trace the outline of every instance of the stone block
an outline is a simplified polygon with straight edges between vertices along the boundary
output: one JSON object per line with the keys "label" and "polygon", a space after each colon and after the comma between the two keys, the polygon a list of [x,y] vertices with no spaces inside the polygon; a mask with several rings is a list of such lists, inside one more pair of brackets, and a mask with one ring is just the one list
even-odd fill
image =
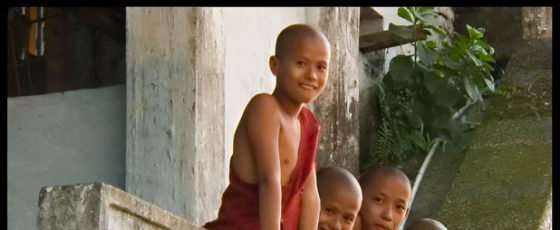
{"label": "stone block", "polygon": [[202,229],[179,217],[169,212],[139,198],[112,186],[98,182],[48,187],[42,188],[39,195],[39,206],[38,229],[43,230],[58,229],[102,230],[119,229],[164,229],[166,230],[171,229],[194,230]]}

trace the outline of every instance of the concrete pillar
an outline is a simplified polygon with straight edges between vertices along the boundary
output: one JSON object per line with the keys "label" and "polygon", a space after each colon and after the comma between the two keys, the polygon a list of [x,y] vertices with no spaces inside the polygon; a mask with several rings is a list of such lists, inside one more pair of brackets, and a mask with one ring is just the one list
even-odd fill
{"label": "concrete pillar", "polygon": [[37,223],[38,230],[51,230],[69,229],[92,230],[147,229],[171,229],[194,230],[202,229],[177,216],[110,185],[96,182],[97,183],[89,183],[59,186],[47,187],[42,188],[39,194],[39,213]]}
{"label": "concrete pillar", "polygon": [[312,8],[308,9],[307,23],[318,26],[331,42],[331,57],[328,83],[323,93],[313,104],[314,111],[321,125],[320,142],[316,161],[319,167],[334,166],[343,167],[358,176],[359,159],[359,119],[358,112],[359,88],[358,84],[359,80],[358,62],[359,48],[359,18],[360,14],[359,7],[329,7],[327,8]]}
{"label": "concrete pillar", "polygon": [[211,175],[224,175],[222,164],[224,160],[224,91],[223,87],[224,47],[222,8],[157,8],[127,8],[127,128],[126,187],[127,191],[187,219],[192,222],[199,225],[214,218],[220,204],[224,182]]}

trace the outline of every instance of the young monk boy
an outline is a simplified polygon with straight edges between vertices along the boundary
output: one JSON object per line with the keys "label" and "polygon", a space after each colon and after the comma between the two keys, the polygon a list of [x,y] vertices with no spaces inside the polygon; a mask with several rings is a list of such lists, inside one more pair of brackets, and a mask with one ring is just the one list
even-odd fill
{"label": "young monk boy", "polygon": [[405,227],[405,230],[447,230],[447,229],[443,224],[436,220],[429,218],[422,218],[414,221]]}
{"label": "young monk boy", "polygon": [[320,198],[320,203],[319,230],[351,230],[360,209],[362,198],[362,193],[358,182],[354,176],[345,169],[337,167],[330,167],[321,169],[317,173],[317,185]]}
{"label": "young monk boy", "polygon": [[406,175],[398,168],[390,166],[383,166],[379,165],[361,175],[359,181],[363,195],[363,199],[357,222],[354,227],[355,230],[396,230],[401,223],[409,211],[408,207],[411,193],[411,185]]}
{"label": "young monk boy", "polygon": [[315,168],[314,162],[320,126],[314,115],[306,106],[321,94],[327,81],[330,56],[330,46],[325,36],[319,31],[308,25],[298,24],[286,27],[277,37],[275,53],[269,60],[269,66],[276,79],[276,86],[272,94],[261,93],[253,97],[246,107],[234,135],[233,153],[230,162],[230,182],[223,195],[222,202],[217,219],[203,226],[209,229],[252,229],[275,230],[317,229],[320,205],[316,184]]}

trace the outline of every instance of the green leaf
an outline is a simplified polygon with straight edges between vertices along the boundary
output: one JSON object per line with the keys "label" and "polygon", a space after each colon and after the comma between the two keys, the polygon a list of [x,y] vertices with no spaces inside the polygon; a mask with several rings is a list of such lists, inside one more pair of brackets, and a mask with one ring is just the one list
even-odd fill
{"label": "green leaf", "polygon": [[493,92],[495,91],[495,87],[492,79],[483,78],[485,83],[486,83],[486,86]]}
{"label": "green leaf", "polygon": [[466,25],[469,35],[469,38],[472,39],[479,39],[483,37],[483,33],[482,33],[478,30],[474,28],[469,25]]}
{"label": "green leaf", "polygon": [[414,22],[413,19],[413,17],[411,13],[407,8],[403,7],[399,7],[398,10],[398,16],[399,16],[404,19],[405,19],[410,22]]}
{"label": "green leaf", "polygon": [[489,50],[493,48],[488,44],[481,40],[475,40],[475,44],[480,46],[484,48]]}
{"label": "green leaf", "polygon": [[422,43],[418,43],[417,48],[417,54],[420,60],[427,65],[430,66],[435,62],[435,58],[437,54],[435,50],[431,49],[424,44]]}
{"label": "green leaf", "polygon": [[463,64],[459,62],[454,60],[447,57],[444,57],[443,61],[443,65],[451,69],[456,70],[461,70],[459,69],[463,68]]}
{"label": "green leaf", "polygon": [[434,95],[439,91],[446,87],[447,83],[446,80],[437,76],[433,73],[425,73],[424,78],[424,84],[426,87],[426,88],[430,94]]}
{"label": "green leaf", "polygon": [[395,82],[396,83],[401,83],[406,82],[410,78],[413,71],[413,62],[410,56],[400,55],[399,55],[391,59],[389,69],[390,75]]}
{"label": "green leaf", "polygon": [[478,45],[474,44],[476,45],[471,46],[470,50],[472,50],[470,51],[477,53],[475,52],[483,53],[487,53],[485,49],[482,46]]}
{"label": "green leaf", "polygon": [[477,87],[471,83],[471,82],[467,76],[465,79],[464,77],[464,87],[467,93],[470,98],[476,101],[478,98],[475,94],[476,92],[472,89]]}
{"label": "green leaf", "polygon": [[414,144],[415,145],[420,148],[424,148],[426,144],[426,140],[424,138],[421,134],[421,133],[414,131],[416,132],[412,132],[410,136],[412,141]]}
{"label": "green leaf", "polygon": [[435,8],[433,7],[417,7],[416,9],[419,15],[420,14],[421,16],[425,16],[432,15],[432,16],[437,15],[435,12]]}
{"label": "green leaf", "polygon": [[466,51],[467,56],[474,62],[475,66],[480,67],[482,66],[482,62],[474,55],[469,51]]}
{"label": "green leaf", "polygon": [[425,23],[426,21],[422,14],[423,13],[418,10],[418,7],[413,7],[409,8],[410,10],[410,11],[416,20],[416,21],[420,21],[421,23]]}
{"label": "green leaf", "polygon": [[431,49],[435,49],[437,45],[437,42],[433,40],[430,40],[426,41],[426,46]]}
{"label": "green leaf", "polygon": [[407,26],[396,25],[392,23],[391,23],[389,24],[389,28],[388,30],[395,35],[401,38],[406,39],[412,39],[412,33],[413,35],[412,28],[413,27]]}
{"label": "green leaf", "polygon": [[491,56],[493,55],[485,54],[477,54],[478,57],[483,60],[487,62],[495,63],[495,61],[493,57]]}
{"label": "green leaf", "polygon": [[434,31],[437,34],[441,36],[445,36],[445,32],[439,27],[432,25],[426,25],[425,27],[430,29]]}

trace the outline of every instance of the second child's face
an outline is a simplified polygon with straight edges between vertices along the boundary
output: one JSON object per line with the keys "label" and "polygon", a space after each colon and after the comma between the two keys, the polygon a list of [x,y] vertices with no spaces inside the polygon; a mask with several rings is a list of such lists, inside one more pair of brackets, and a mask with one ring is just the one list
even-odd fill
{"label": "second child's face", "polygon": [[316,38],[302,38],[295,41],[286,54],[282,57],[278,57],[278,61],[275,70],[278,79],[277,81],[283,93],[296,103],[309,103],[316,99],[324,89],[328,78],[328,70],[330,55],[330,49],[328,44]]}
{"label": "second child's face", "polygon": [[321,230],[351,230],[361,205],[361,195],[348,189],[332,188],[330,190],[323,193],[321,197],[321,206],[318,229]]}
{"label": "second child's face", "polygon": [[362,225],[362,229],[369,230],[396,230],[408,212],[408,204],[410,196],[410,187],[400,178],[393,176],[387,176],[379,177],[373,178],[375,181],[369,185],[363,193],[364,199],[363,197],[362,207],[360,211]]}

